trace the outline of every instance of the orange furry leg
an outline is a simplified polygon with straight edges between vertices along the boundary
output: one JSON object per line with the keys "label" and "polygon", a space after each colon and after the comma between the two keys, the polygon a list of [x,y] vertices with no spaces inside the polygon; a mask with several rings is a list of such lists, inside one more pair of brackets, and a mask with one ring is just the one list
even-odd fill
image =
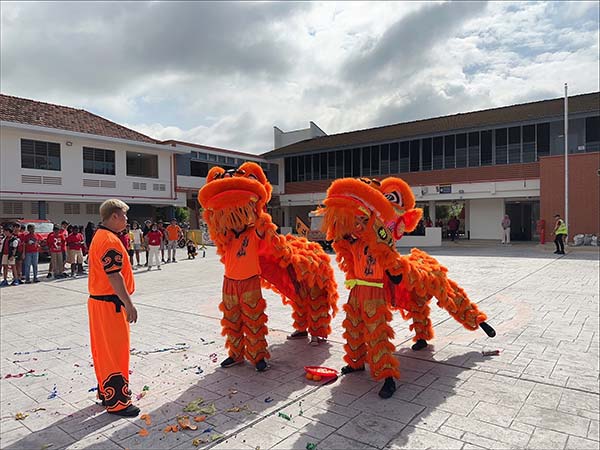
{"label": "orange furry leg", "polygon": [[331,331],[330,322],[331,324],[331,318],[329,300],[326,294],[319,291],[316,297],[312,298],[307,308],[308,324],[308,328],[311,335],[316,337],[327,338]]}
{"label": "orange furry leg", "polygon": [[434,332],[431,319],[430,318],[430,311],[429,302],[431,300],[424,297],[415,297],[412,302],[410,315],[412,319],[412,323],[409,328],[415,332],[415,336],[412,340],[416,342],[421,339],[428,341],[434,338]]}
{"label": "orange furry leg", "polygon": [[238,286],[236,280],[224,278],[222,293],[222,301],[218,307],[223,313],[223,319],[221,320],[222,330],[222,335],[226,337],[226,341],[225,346],[228,350],[228,355],[234,359],[238,359],[243,356],[245,344],[242,332],[242,322],[240,302],[238,294]]}
{"label": "orange furry leg", "polygon": [[390,377],[399,378],[399,361],[395,358],[393,354],[395,347],[391,340],[394,336],[393,330],[389,324],[392,317],[386,302],[383,289],[374,287],[357,286],[361,291],[363,309],[362,314],[362,318],[365,324],[366,336],[366,341],[368,349],[368,354],[367,358],[370,368],[371,376],[376,380],[382,380]]}
{"label": "orange furry leg", "polygon": [[344,347],[345,352],[344,361],[352,368],[357,369],[364,366],[367,354],[367,347],[364,340],[365,326],[360,314],[360,301],[356,293],[356,286],[350,292],[347,304],[345,304],[343,308],[346,313],[346,317],[342,324],[345,330],[343,336],[346,340]]}
{"label": "orange furry leg", "polygon": [[486,321],[487,317],[485,313],[479,310],[478,306],[470,301],[465,291],[453,281],[448,278],[447,295],[440,295],[438,305],[449,312],[452,317],[467,329],[473,331],[478,329],[480,323]]}
{"label": "orange furry leg", "polygon": [[242,329],[245,341],[244,357],[254,365],[262,359],[266,359],[270,357],[267,347],[266,335],[268,334],[268,329],[266,325],[268,319],[265,313],[266,306],[266,302],[262,295],[259,275],[249,279],[239,281],[241,292],[241,312],[243,324]]}

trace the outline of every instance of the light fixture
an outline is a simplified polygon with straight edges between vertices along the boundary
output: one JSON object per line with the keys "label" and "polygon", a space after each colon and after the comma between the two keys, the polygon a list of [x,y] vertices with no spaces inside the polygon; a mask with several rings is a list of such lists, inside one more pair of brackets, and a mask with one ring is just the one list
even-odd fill
{"label": "light fixture", "polygon": [[66,146],[71,146],[74,144],[70,141],[66,141]]}

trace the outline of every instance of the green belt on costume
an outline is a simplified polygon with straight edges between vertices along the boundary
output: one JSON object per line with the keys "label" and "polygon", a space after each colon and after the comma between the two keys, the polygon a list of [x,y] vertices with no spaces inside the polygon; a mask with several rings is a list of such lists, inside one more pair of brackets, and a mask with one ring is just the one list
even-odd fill
{"label": "green belt on costume", "polygon": [[347,289],[351,289],[355,287],[356,286],[368,286],[372,287],[383,288],[384,286],[385,285],[381,282],[375,282],[358,279],[350,279],[345,281],[345,286]]}

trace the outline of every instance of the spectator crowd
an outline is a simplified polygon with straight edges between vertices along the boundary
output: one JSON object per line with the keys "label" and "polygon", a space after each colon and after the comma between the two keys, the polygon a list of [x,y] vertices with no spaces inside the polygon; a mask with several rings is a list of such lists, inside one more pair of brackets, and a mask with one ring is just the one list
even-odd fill
{"label": "spectator crowd", "polygon": [[[70,224],[63,220],[60,225],[54,223],[52,232],[45,238],[36,232],[35,224],[22,225],[11,223],[3,224],[0,235],[0,246],[2,257],[2,279],[0,287],[41,282],[38,276],[40,253],[47,251],[51,259],[46,277],[58,279],[86,275],[84,265],[88,264],[85,259],[98,225],[89,221],[86,227]],[[161,271],[161,264],[177,263],[176,252],[181,240],[185,238],[185,232],[174,218],[169,222],[146,220],[141,227],[136,220],[118,235],[128,253],[132,267],[147,267],[148,272],[154,266]],[[187,249],[188,259],[194,259],[197,253],[196,243],[188,239],[183,246]],[[141,259],[140,254],[145,255],[145,262]],[[13,276],[9,282],[9,275]]]}

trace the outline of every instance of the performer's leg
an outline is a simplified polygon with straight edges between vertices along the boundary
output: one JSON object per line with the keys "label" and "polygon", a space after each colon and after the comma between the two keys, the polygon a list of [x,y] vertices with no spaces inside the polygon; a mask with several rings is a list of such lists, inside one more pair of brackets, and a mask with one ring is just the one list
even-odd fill
{"label": "performer's leg", "polygon": [[241,298],[242,326],[242,330],[245,340],[245,350],[244,355],[248,361],[256,365],[257,370],[261,371],[267,368],[266,362],[264,360],[270,357],[267,347],[266,335],[268,334],[266,308],[266,302],[262,295],[259,275],[246,280],[240,281],[239,287],[240,291],[238,294]]}
{"label": "performer's leg", "polygon": [[311,290],[310,295],[310,301],[308,305],[308,321],[309,331],[313,338],[314,339],[326,339],[331,332],[331,318],[329,301],[327,297],[327,292],[322,290],[318,286],[314,286]]}
{"label": "performer's leg", "polygon": [[127,321],[125,309],[121,308],[120,312],[116,312],[115,304],[98,300],[88,299],[88,308],[92,356],[99,389],[99,397],[103,399],[103,403],[109,413],[114,413],[120,415],[135,416],[139,413],[139,409],[131,404],[131,392],[129,388],[129,368],[130,346],[129,325]]}
{"label": "performer's leg", "polygon": [[225,345],[228,350],[229,357],[221,365],[226,368],[236,362],[241,362],[244,352],[244,339],[242,333],[242,319],[240,301],[237,291],[237,285],[238,281],[224,278],[222,296],[222,301],[218,308],[223,312],[223,319],[221,320],[222,330],[222,335],[227,337]]}
{"label": "performer's leg", "polygon": [[395,347],[391,340],[394,336],[393,330],[389,324],[392,318],[391,312],[384,297],[384,293],[383,289],[377,288],[367,288],[370,290],[369,294],[369,298],[363,301],[363,313],[362,317],[365,323],[368,352],[367,358],[370,368],[371,376],[376,380],[385,380],[384,384],[379,392],[379,396],[383,398],[390,398],[396,390],[396,386],[394,378],[399,378],[399,361],[395,358],[393,354]]}
{"label": "performer's leg", "polygon": [[367,354],[367,347],[365,341],[365,325],[362,319],[361,314],[362,308],[360,295],[362,287],[358,286],[351,290],[349,296],[348,301],[343,308],[346,313],[346,317],[342,324],[345,330],[343,336],[346,340],[344,347],[345,353],[344,360],[348,365],[342,368],[342,374],[350,373],[356,370],[364,370],[364,366]]}
{"label": "performer's leg", "polygon": [[412,317],[412,322],[410,329],[415,332],[415,336],[412,340],[416,342],[412,345],[412,350],[417,351],[426,348],[428,344],[427,341],[432,339],[434,336],[434,332],[431,321],[429,304],[430,298],[420,297],[413,294],[410,316]]}

